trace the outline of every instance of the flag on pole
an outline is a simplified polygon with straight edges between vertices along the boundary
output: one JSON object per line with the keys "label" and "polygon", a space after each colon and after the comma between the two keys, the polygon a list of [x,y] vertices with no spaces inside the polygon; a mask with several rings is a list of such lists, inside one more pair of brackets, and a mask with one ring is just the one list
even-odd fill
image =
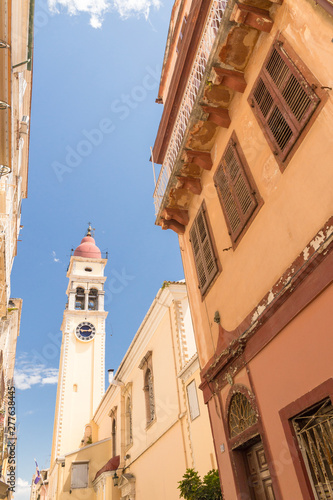
{"label": "flag on pole", "polygon": [[34,481],[34,484],[38,484],[38,483],[41,479],[40,471],[37,463],[36,459],[34,459],[36,466],[36,477]]}

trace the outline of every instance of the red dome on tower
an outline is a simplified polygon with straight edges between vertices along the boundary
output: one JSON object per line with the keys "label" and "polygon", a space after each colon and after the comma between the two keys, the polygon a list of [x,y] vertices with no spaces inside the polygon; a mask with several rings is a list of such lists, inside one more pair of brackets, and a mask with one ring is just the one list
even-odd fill
{"label": "red dome on tower", "polygon": [[74,256],[75,256],[100,259],[101,257],[101,253],[100,249],[96,246],[94,238],[91,236],[91,232],[92,228],[89,224],[88,230],[86,235],[82,240],[80,245],[76,248],[74,252]]}

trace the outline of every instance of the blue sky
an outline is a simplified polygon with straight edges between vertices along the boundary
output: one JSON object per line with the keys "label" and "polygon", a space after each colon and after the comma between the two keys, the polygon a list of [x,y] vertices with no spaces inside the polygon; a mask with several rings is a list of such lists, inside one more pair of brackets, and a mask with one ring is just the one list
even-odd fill
{"label": "blue sky", "polygon": [[22,204],[22,228],[12,275],[12,296],[23,298],[23,310],[16,362],[17,408],[19,431],[17,454],[19,486],[15,499],[29,500],[29,487],[36,457],[40,467],[48,467],[50,458],[60,341],[60,327],[66,300],[67,270],[71,248],[78,246],[90,221],[96,230],[95,239],[101,250],[109,252],[106,288],[106,308],[109,312],[106,331],[106,369],[117,367],[163,281],[183,279],[183,273],[177,238],[173,232],[154,226],[153,187],[152,167],[149,159],[163,107],[155,103],[172,4],[172,0],[103,0],[96,0],[89,12],[87,0],[66,0],[56,1],[37,0],[35,10],[35,38],[28,197]]}

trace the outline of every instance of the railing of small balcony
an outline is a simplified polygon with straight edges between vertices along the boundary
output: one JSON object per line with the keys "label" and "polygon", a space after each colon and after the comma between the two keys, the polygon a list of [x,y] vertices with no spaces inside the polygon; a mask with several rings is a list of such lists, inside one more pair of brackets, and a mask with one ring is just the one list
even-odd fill
{"label": "railing of small balcony", "polygon": [[204,75],[209,57],[216,38],[216,37],[228,0],[213,0],[210,9],[190,75],[178,113],[165,157],[155,188],[154,195],[155,215],[158,215],[175,163],[189,120],[195,101],[197,97],[199,88]]}

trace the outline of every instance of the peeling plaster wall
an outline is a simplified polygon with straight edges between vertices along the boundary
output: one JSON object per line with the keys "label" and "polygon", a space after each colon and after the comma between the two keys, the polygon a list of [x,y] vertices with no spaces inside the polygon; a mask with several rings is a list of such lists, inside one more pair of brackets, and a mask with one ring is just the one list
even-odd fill
{"label": "peeling plaster wall", "polygon": [[[213,321],[215,311],[220,310],[222,328],[229,331],[234,330],[257,305],[299,254],[304,251],[306,256],[306,246],[333,213],[333,175],[332,160],[333,92],[328,91],[329,98],[282,174],[247,100],[260,69],[276,35],[280,31],[299,56],[322,85],[333,87],[332,29],[333,25],[332,18],[312,0],[286,0],[271,13],[274,23],[271,33],[261,33],[245,70],[246,89],[244,94],[236,93],[229,109],[231,124],[229,129],[219,129],[216,140],[211,150],[213,169],[202,173],[202,194],[194,197],[189,209],[190,221],[186,228],[185,235],[180,237],[186,278],[190,296],[201,366],[205,365],[213,355],[217,345],[218,327]],[[232,245],[213,181],[213,176],[233,130],[236,134],[264,203],[236,248],[227,250]],[[203,199],[206,203],[208,217],[222,270],[202,302],[189,237],[189,231]]]}
{"label": "peeling plaster wall", "polygon": [[[264,426],[269,442],[271,452],[276,459],[276,470],[281,487],[285,494],[294,499],[303,499],[296,477],[286,439],[279,414],[279,410],[318,386],[324,381],[332,377],[331,356],[333,345],[330,329],[333,319],[332,309],[333,291],[333,286],[326,290],[300,314],[260,353],[251,361],[250,368],[257,399],[260,403],[260,407]],[[264,372],[266,377],[261,377]]]}

